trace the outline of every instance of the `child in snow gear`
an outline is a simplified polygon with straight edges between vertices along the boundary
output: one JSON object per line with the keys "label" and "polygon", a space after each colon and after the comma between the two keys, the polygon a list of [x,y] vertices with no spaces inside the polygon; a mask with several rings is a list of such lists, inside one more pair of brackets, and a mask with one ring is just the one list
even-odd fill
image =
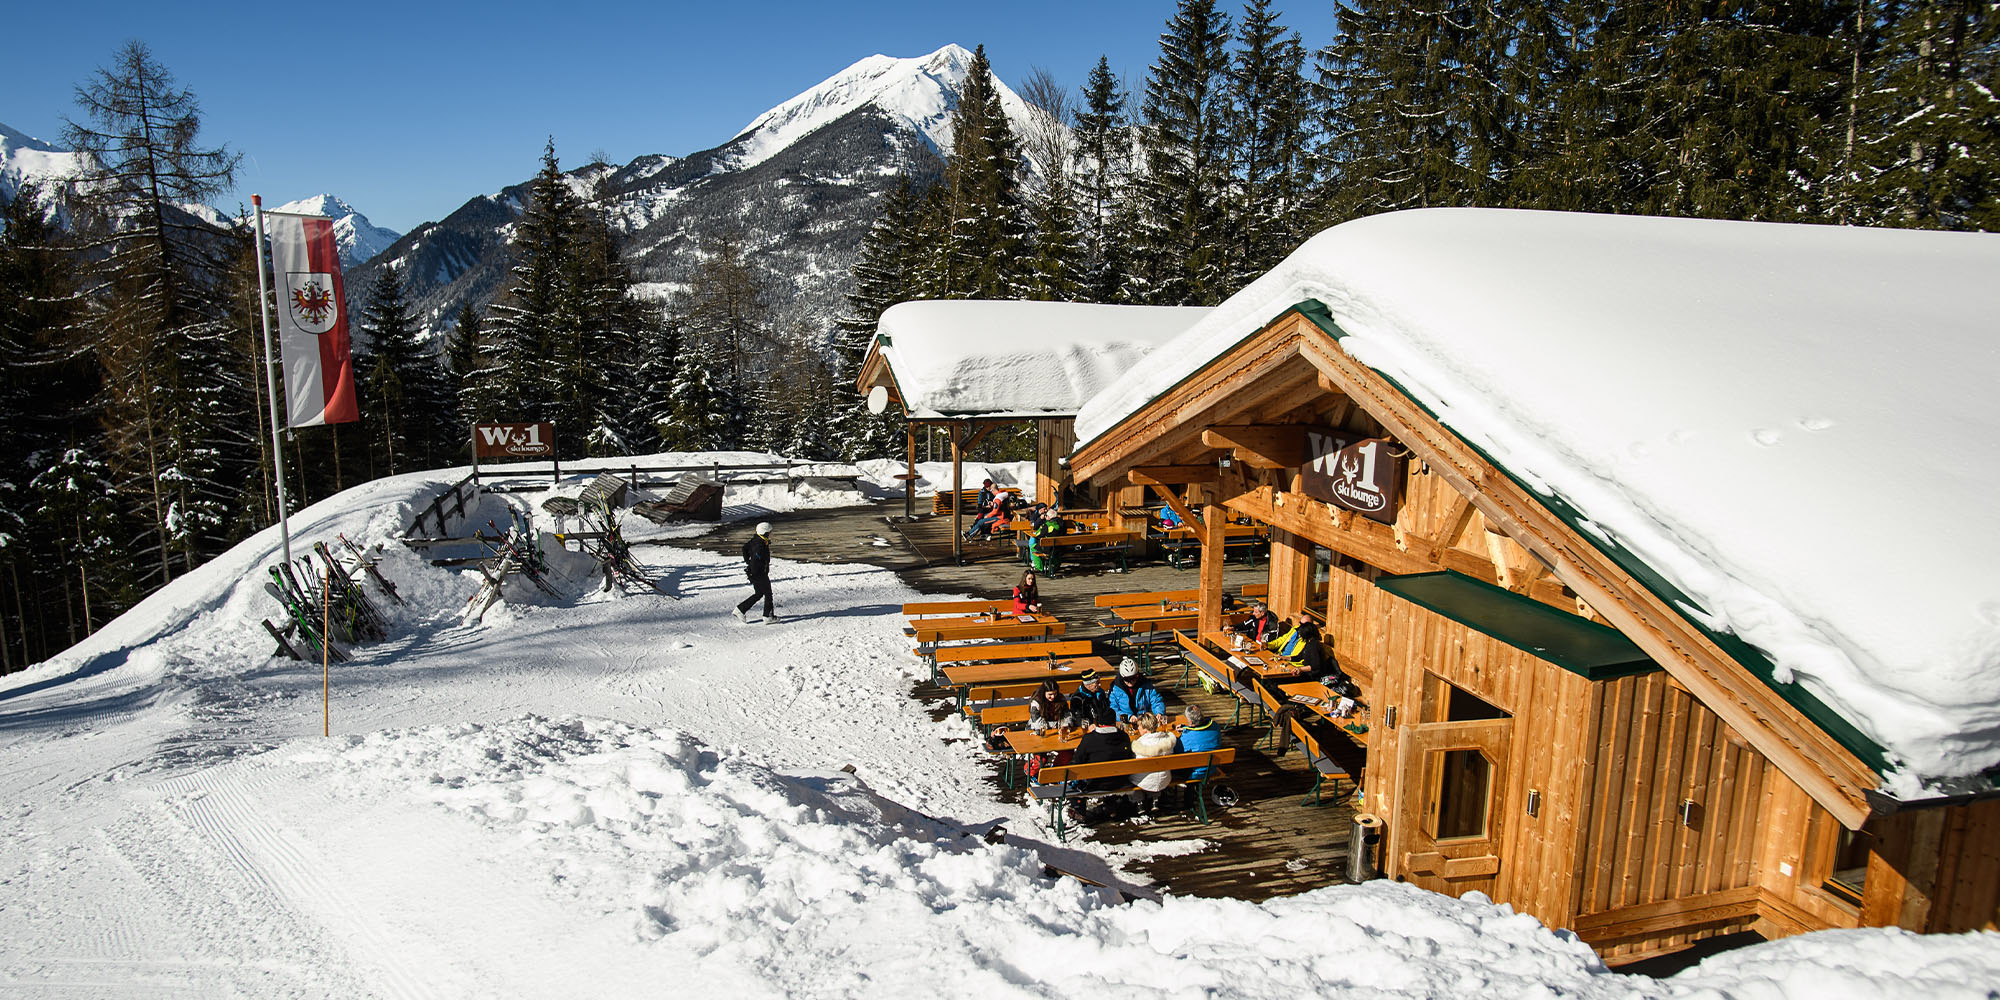
{"label": "child in snow gear", "polygon": [[747,621],[746,614],[750,607],[760,599],[763,603],[763,616],[766,621],[775,621],[773,596],[769,575],[770,554],[768,540],[772,526],[767,522],[761,522],[756,527],[753,537],[742,548],[746,574],[753,587],[753,594],[738,604],[734,610],[739,621]]}

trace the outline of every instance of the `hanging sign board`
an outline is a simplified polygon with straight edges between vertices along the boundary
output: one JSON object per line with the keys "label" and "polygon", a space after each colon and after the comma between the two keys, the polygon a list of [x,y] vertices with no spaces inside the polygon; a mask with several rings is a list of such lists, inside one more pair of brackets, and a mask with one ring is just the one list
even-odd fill
{"label": "hanging sign board", "polygon": [[1407,460],[1389,441],[1381,438],[1364,438],[1355,432],[1311,427],[1307,431],[1307,462],[1300,470],[1301,491],[1308,496],[1351,510],[1383,523],[1394,523]]}
{"label": "hanging sign board", "polygon": [[529,424],[475,424],[473,428],[473,442],[475,458],[552,458],[555,453],[554,424],[545,422]]}

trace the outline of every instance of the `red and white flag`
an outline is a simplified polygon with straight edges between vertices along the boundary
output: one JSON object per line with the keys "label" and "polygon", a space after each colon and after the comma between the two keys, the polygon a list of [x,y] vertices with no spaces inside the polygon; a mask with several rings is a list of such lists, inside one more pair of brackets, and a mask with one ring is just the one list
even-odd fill
{"label": "red and white flag", "polygon": [[288,427],[300,427],[356,421],[358,417],[352,357],[340,266],[331,220],[320,217],[267,213],[265,217],[273,261],[279,320],[279,355],[282,361]]}

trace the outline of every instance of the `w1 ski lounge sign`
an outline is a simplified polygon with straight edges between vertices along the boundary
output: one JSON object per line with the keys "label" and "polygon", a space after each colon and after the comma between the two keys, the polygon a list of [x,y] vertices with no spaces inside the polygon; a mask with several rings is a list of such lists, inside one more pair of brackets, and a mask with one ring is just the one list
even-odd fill
{"label": "w1 ski lounge sign", "polygon": [[475,424],[473,428],[473,445],[475,458],[542,458],[553,457],[555,453],[555,436],[553,423],[544,422],[528,424]]}
{"label": "w1 ski lounge sign", "polygon": [[1351,510],[1383,523],[1394,523],[1401,486],[1405,477],[1406,458],[1382,438],[1364,438],[1350,431],[1309,428],[1306,433],[1308,462],[1301,469],[1301,491],[1308,496]]}

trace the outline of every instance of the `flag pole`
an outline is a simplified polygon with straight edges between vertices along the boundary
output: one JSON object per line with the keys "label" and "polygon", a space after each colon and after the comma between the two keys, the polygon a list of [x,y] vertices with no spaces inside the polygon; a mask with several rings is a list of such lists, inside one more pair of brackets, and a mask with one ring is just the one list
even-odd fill
{"label": "flag pole", "polygon": [[276,377],[276,357],[273,351],[264,244],[264,215],[260,195],[252,194],[255,211],[255,253],[259,286],[259,296],[263,333],[265,375],[269,387],[271,432],[277,489],[279,521],[285,563],[289,564],[292,560],[288,521],[288,508],[280,424],[279,383]]}

